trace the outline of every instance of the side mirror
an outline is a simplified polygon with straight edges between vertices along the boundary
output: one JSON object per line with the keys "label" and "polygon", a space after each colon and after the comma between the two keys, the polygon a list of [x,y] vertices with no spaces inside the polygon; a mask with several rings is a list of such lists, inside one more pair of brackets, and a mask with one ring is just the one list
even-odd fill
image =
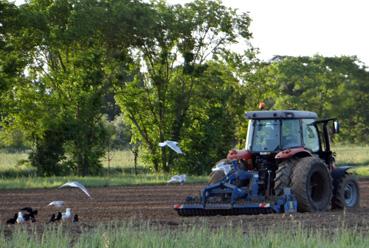
{"label": "side mirror", "polygon": [[332,132],[336,134],[339,133],[340,126],[338,121],[336,119],[333,123],[333,127]]}

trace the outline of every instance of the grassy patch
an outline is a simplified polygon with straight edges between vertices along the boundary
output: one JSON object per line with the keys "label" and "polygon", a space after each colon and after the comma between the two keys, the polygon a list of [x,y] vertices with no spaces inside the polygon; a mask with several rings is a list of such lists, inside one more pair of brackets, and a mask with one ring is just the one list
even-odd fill
{"label": "grassy patch", "polygon": [[11,170],[23,170],[27,167],[21,163],[24,161],[28,159],[28,154],[24,152],[22,153],[10,153],[2,151],[0,151],[0,171]]}
{"label": "grassy patch", "polygon": [[[101,158],[101,161],[104,168],[133,168],[134,162],[134,155],[129,151],[125,150],[123,151],[113,151]],[[24,163],[28,158],[28,153],[24,152],[16,153],[9,153],[5,151],[0,151],[0,171],[14,170],[14,171],[27,169],[29,165],[28,163]],[[143,162],[139,160],[139,168],[143,168]]]}
{"label": "grassy patch", "polygon": [[228,227],[215,228],[209,228],[206,224],[197,226],[175,229],[152,227],[148,224],[133,225],[128,223],[119,225],[113,224],[106,226],[100,226],[92,230],[80,230],[76,233],[77,226],[68,229],[62,226],[54,227],[47,227],[42,234],[34,230],[30,231],[18,226],[12,234],[6,237],[3,230],[0,234],[0,243],[7,247],[159,247],[163,248],[168,247],[251,247],[255,248],[264,247],[283,247],[287,248],[304,247],[353,247],[358,248],[365,247],[369,247],[369,238],[367,234],[354,232],[354,230],[342,229],[331,232],[319,230],[308,230],[300,228],[293,230],[285,230],[279,229],[262,232],[254,231],[245,233],[241,227],[232,228]]}
{"label": "grassy patch", "polygon": [[[149,169],[140,163],[137,169],[138,174],[135,176],[133,165],[133,156],[131,152],[127,151],[113,151],[110,155],[111,159],[110,166],[106,158],[108,157],[102,158],[103,168],[102,176],[97,176],[79,177],[75,176],[55,177],[38,177],[34,168],[32,168],[19,164],[29,156],[25,153],[10,154],[4,152],[0,153],[0,189],[31,188],[51,188],[59,186],[67,181],[79,181],[89,187],[99,187],[116,186],[137,185],[164,184],[170,179],[171,175],[161,174],[156,174],[150,173]],[[207,176],[192,176],[188,178],[188,182],[191,183],[205,182],[207,180]]]}
{"label": "grassy patch", "polygon": [[359,176],[364,178],[368,178],[369,176],[369,166],[361,166],[359,167],[354,167],[354,168],[349,171],[351,171],[355,174]]}
{"label": "grassy patch", "polygon": [[[134,164],[134,157],[132,153],[128,150],[124,150],[122,151],[113,151],[108,154],[108,152],[102,159],[101,157],[101,161],[104,167],[107,168],[109,167],[109,157],[110,159],[110,167],[119,168],[132,168]],[[143,163],[140,159],[137,163],[142,167]]]}
{"label": "grassy patch", "polygon": [[338,146],[333,148],[333,149],[336,153],[336,160],[338,165],[349,165],[354,167],[351,171],[356,174],[360,176],[367,177],[369,177],[369,146]]}
{"label": "grassy patch", "polygon": [[336,160],[338,164],[347,164],[355,166],[369,166],[369,146],[338,146],[333,148],[333,149],[336,153]]}

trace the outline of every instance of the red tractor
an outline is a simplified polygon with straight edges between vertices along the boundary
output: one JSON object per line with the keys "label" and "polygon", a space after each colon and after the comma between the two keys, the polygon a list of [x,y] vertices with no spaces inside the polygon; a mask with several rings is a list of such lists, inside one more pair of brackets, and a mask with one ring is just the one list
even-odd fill
{"label": "red tractor", "polygon": [[249,121],[245,150],[231,150],[226,159],[219,161],[210,175],[209,185],[202,190],[199,197],[188,196],[185,203],[175,205],[175,210],[181,215],[209,215],[248,214],[278,212],[291,212],[298,211],[303,212],[324,211],[334,208],[354,208],[359,205],[360,197],[358,184],[356,178],[348,172],[349,167],[336,167],[334,155],[330,148],[330,133],[338,133],[340,124],[334,119],[317,120],[317,114],[313,112],[286,110],[284,111],[256,111],[246,113],[246,117]]}

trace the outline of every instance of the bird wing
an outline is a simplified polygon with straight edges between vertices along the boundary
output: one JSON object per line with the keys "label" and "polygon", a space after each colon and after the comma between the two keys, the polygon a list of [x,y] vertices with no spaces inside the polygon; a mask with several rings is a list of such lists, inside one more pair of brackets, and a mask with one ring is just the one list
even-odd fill
{"label": "bird wing", "polygon": [[160,147],[164,147],[167,146],[173,150],[177,153],[180,154],[184,154],[178,145],[178,142],[174,141],[167,140],[163,142],[160,142],[159,145]]}
{"label": "bird wing", "polygon": [[177,180],[176,176],[174,176],[170,178],[167,182],[167,183],[171,183],[178,182],[178,178]]}
{"label": "bird wing", "polygon": [[176,181],[180,181],[181,180],[181,176],[180,175],[176,175],[171,178],[171,179]]}
{"label": "bird wing", "polygon": [[179,146],[178,147],[178,142],[173,141],[169,141],[171,142],[168,142],[168,146],[178,154],[183,154],[183,153]]}
{"label": "bird wing", "polygon": [[175,179],[174,181],[171,177],[171,179],[166,182],[169,183],[177,182]]}
{"label": "bird wing", "polygon": [[68,187],[73,187],[78,188],[84,192],[89,198],[93,198],[91,196],[85,187],[85,186],[80,183],[76,181],[72,182],[68,182],[59,187],[59,188]]}
{"label": "bird wing", "polygon": [[54,222],[56,219],[56,215],[54,214],[52,214],[48,222],[49,223]]}
{"label": "bird wing", "polygon": [[30,218],[31,220],[33,216],[30,214],[24,214],[23,219],[26,221],[30,220]]}
{"label": "bird wing", "polygon": [[184,174],[179,176],[181,177],[181,182],[185,182],[186,180],[186,175]]}
{"label": "bird wing", "polygon": [[25,211],[29,213],[33,213],[33,209],[30,207],[25,207],[19,210],[24,211]]}
{"label": "bird wing", "polygon": [[15,219],[13,218],[9,219],[6,221],[6,224],[15,224],[16,220],[16,217]]}
{"label": "bird wing", "polygon": [[58,200],[57,201],[53,201],[48,204],[48,206],[53,206],[60,207],[64,205],[64,201]]}
{"label": "bird wing", "polygon": [[176,176],[172,176],[170,180],[167,181],[167,183],[182,182],[184,182],[185,178],[183,178],[183,175],[174,175]]}

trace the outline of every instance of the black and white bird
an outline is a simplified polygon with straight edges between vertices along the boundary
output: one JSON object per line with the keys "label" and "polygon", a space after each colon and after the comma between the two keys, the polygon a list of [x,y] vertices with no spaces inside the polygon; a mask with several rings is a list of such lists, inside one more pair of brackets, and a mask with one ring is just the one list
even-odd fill
{"label": "black and white bird", "polygon": [[14,214],[14,217],[7,220],[6,224],[15,224],[17,220],[18,214],[16,214],[18,213]]}
{"label": "black and white bird", "polygon": [[60,221],[62,218],[62,214],[63,213],[59,212],[56,214],[52,214],[48,222],[46,223],[52,223]]}
{"label": "black and white bird", "polygon": [[184,174],[182,175],[178,175],[172,176],[170,180],[167,181],[167,183],[178,183],[183,184],[186,180],[186,175]]}
{"label": "black and white bird", "polygon": [[66,211],[62,213],[62,219],[63,221],[67,221],[72,218],[72,213],[71,208],[66,208]]}
{"label": "black and white bird", "polygon": [[168,146],[170,148],[178,154],[180,154],[184,155],[184,154],[178,145],[178,142],[174,141],[166,140],[168,141],[166,141],[159,143],[159,146],[162,147]]}
{"label": "black and white bird", "polygon": [[59,208],[64,206],[64,201],[58,200],[54,201],[53,201],[48,204],[48,206],[53,206]]}
{"label": "black and white bird", "polygon": [[68,182],[60,186],[59,188],[69,187],[78,188],[84,192],[90,199],[91,197],[91,196],[85,187],[85,186],[80,183],[76,181],[71,181],[73,182]]}
{"label": "black and white bird", "polygon": [[18,224],[22,224],[26,221],[24,217],[22,212],[20,210],[17,215],[17,217],[16,221]]}
{"label": "black and white bird", "polygon": [[33,209],[30,207],[26,207],[19,210],[27,212],[25,215],[25,216],[29,216],[31,218],[36,218],[34,217],[38,214],[38,210],[37,209]]}
{"label": "black and white bird", "polygon": [[34,217],[38,214],[38,210],[37,209],[33,209],[30,207],[26,207],[19,210],[24,211],[27,213],[23,214],[23,219],[24,217],[25,221],[31,220],[32,222],[36,222],[36,218]]}

